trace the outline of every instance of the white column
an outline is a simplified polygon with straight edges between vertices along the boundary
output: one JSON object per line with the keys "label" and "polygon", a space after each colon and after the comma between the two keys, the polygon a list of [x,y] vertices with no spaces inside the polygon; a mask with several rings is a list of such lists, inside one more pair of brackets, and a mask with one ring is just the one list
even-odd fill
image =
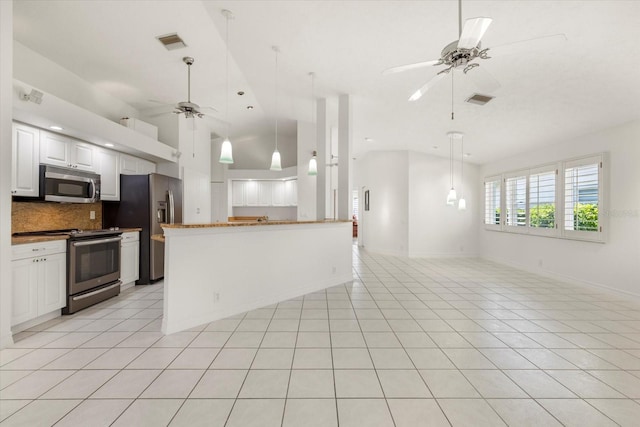
{"label": "white column", "polygon": [[298,121],[297,128],[297,207],[297,219],[301,221],[316,220],[317,213],[316,206],[316,188],[317,176],[308,176],[308,170],[309,162],[316,147],[316,129],[313,123],[304,122]]}
{"label": "white column", "polygon": [[0,201],[0,348],[5,348],[13,343],[11,332],[12,298],[11,243],[11,198],[9,197],[11,188],[11,141],[12,137],[11,124],[12,120],[13,64],[13,1],[0,1],[0,91],[4,96],[0,97],[0,192],[1,196]]}
{"label": "white column", "polygon": [[326,177],[327,169],[326,165],[327,147],[327,131],[328,127],[327,116],[327,103],[325,97],[317,100],[316,134],[318,174],[316,178],[316,220],[324,220],[326,216],[325,210],[326,208]]}
{"label": "white column", "polygon": [[350,172],[351,156],[352,122],[352,108],[350,95],[342,95],[339,97],[338,116],[338,195],[337,199],[338,211],[338,219],[343,220],[347,220],[351,219],[352,206],[351,187],[351,176]]}

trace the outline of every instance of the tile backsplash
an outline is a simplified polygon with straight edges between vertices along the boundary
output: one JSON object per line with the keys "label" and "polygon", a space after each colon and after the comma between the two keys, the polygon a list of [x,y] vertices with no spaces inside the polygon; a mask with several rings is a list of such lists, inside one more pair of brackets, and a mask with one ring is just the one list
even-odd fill
{"label": "tile backsplash", "polygon": [[[12,233],[76,228],[85,230],[102,229],[102,202],[87,204],[42,202],[14,202],[12,204]],[[91,211],[95,212],[95,219],[90,219]]]}

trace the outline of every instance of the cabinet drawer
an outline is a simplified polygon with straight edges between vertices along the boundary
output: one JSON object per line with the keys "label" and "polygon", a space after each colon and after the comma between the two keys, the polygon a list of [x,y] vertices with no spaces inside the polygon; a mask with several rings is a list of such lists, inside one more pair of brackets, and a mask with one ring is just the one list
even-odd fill
{"label": "cabinet drawer", "polygon": [[12,245],[12,260],[17,260],[21,259],[66,252],[66,240],[54,240],[56,241],[51,241],[35,243]]}
{"label": "cabinet drawer", "polygon": [[139,241],[139,232],[135,231],[137,232],[124,232],[122,235],[122,244]]}

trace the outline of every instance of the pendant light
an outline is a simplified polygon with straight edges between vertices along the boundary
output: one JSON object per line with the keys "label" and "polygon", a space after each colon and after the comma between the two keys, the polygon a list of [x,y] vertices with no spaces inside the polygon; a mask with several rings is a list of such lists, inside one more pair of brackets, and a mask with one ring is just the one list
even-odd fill
{"label": "pendant light", "polygon": [[457,194],[454,185],[454,153],[453,149],[454,139],[455,138],[462,134],[455,132],[448,132],[447,136],[448,134],[450,145],[450,183],[451,187],[448,193],[447,198],[447,205],[453,206],[457,199]]}
{"label": "pendant light", "polygon": [[[229,121],[229,20],[234,18],[231,11],[224,9],[220,12],[226,17],[226,58],[225,62],[226,74],[226,109],[225,113],[227,122]],[[230,124],[227,124],[227,132],[221,147],[221,152],[219,162],[225,164],[233,164],[234,162],[232,152],[232,146],[229,137],[229,130]]]}
{"label": "pendant light", "polygon": [[[314,150],[312,153],[312,157],[309,162],[308,171],[308,175],[313,176],[317,176],[318,172],[317,167],[317,151]],[[315,88],[314,84],[315,80],[315,75],[312,71],[309,74],[311,78],[312,87],[311,96],[311,123],[315,122],[314,121],[314,115],[315,93]]]}
{"label": "pendant light", "polygon": [[458,210],[466,210],[466,201],[464,197],[464,182],[463,169],[464,147],[463,134],[460,134],[461,144],[461,174],[460,193],[460,198],[458,202]]}
{"label": "pendant light", "polygon": [[278,58],[279,48],[276,46],[271,47],[275,53],[275,149],[272,155],[272,160],[270,170],[275,171],[282,171],[281,162],[281,158],[280,154],[278,150]]}

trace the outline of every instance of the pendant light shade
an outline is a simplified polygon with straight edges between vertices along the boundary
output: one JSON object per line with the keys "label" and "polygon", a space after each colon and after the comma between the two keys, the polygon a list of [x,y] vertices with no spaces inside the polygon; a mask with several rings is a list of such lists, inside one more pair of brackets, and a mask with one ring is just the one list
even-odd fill
{"label": "pendant light shade", "polygon": [[457,195],[456,190],[452,187],[449,191],[449,192],[447,196],[447,205],[454,205],[457,199]]}
{"label": "pendant light shade", "polygon": [[466,210],[466,199],[465,201],[464,197],[461,197],[458,202],[458,210]]}
{"label": "pendant light shade", "polygon": [[232,146],[230,141],[227,136],[223,142],[222,144],[220,157],[219,162],[225,164],[232,164],[235,162],[233,161]]}
{"label": "pendant light shade", "polygon": [[313,150],[313,155],[309,162],[308,173],[308,175],[312,176],[316,176],[318,174],[317,165],[317,152]]}
{"label": "pendant light shade", "polygon": [[[226,17],[226,58],[225,62],[226,84],[226,93],[225,91],[226,101],[225,111],[227,120],[228,122],[229,112],[228,102],[229,96],[229,24],[229,20],[234,18],[231,11],[224,9],[220,12]],[[219,159],[219,163],[226,164],[233,164],[234,162],[232,152],[232,146],[228,136],[229,132],[229,125],[227,125],[227,134],[222,144],[220,157]]]}
{"label": "pendant light shade", "polygon": [[272,155],[272,159],[271,163],[270,170],[275,171],[280,171],[282,170],[281,163],[281,157],[279,152],[276,148]]}

